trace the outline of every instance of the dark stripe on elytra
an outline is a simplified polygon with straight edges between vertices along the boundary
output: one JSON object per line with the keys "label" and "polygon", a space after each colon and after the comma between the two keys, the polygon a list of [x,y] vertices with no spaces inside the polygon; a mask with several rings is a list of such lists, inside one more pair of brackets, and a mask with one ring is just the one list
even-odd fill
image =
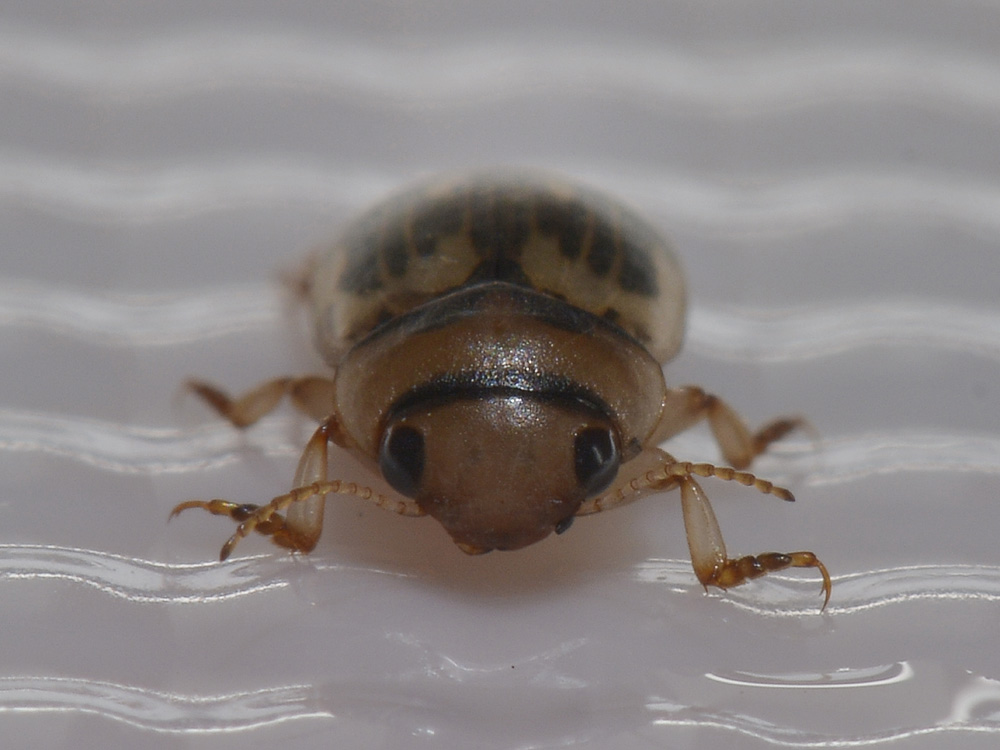
{"label": "dark stripe on elytra", "polygon": [[501,260],[513,260],[518,258],[530,235],[530,202],[525,195],[504,195],[488,188],[469,191],[468,197],[468,209],[471,215],[469,238],[479,257],[495,259],[499,266]]}
{"label": "dark stripe on elytra", "polygon": [[587,258],[587,265],[593,273],[600,277],[606,276],[611,269],[618,254],[617,235],[614,227],[605,221],[597,221],[591,234]]}
{"label": "dark stripe on elytra", "polygon": [[622,250],[623,254],[621,265],[618,274],[618,284],[624,291],[648,297],[655,297],[659,290],[656,275],[656,270],[647,252],[626,242]]}
{"label": "dark stripe on elytra", "polygon": [[455,235],[461,231],[465,223],[466,205],[461,196],[450,196],[421,206],[415,212],[411,227],[414,249],[419,257],[429,257],[437,253],[438,243],[442,238]]}
{"label": "dark stripe on elytra", "polygon": [[363,245],[358,248],[358,257],[352,258],[343,272],[338,282],[339,289],[358,294],[373,292],[383,289],[383,281],[380,273],[374,238],[366,238]]}
{"label": "dark stripe on elytra", "polygon": [[592,392],[567,378],[544,374],[527,373],[515,370],[497,372],[477,371],[443,375],[409,389],[390,405],[383,419],[383,425],[405,416],[409,412],[416,409],[422,410],[458,401],[463,401],[518,397],[542,403],[555,405],[567,410],[589,414],[597,414],[613,422],[615,414],[605,401]]}
{"label": "dark stripe on elytra", "polygon": [[353,293],[359,294],[375,292],[384,288],[384,281],[379,265],[379,252],[386,224],[385,218],[390,207],[380,206],[371,210],[357,220],[347,236],[342,239],[341,244],[348,257],[347,263],[337,282],[338,288]]}
{"label": "dark stripe on elytra", "polygon": [[573,201],[569,202],[549,196],[536,198],[534,215],[537,229],[541,234],[556,238],[560,254],[568,259],[573,260],[580,256],[591,213],[584,205]]}
{"label": "dark stripe on elytra", "polygon": [[405,276],[409,265],[408,242],[402,224],[395,222],[386,234],[381,245],[381,253],[386,270],[391,277],[398,278]]}
{"label": "dark stripe on elytra", "polygon": [[520,262],[514,259],[502,257],[485,258],[472,272],[464,284],[475,284],[495,281],[511,283],[530,288],[534,287],[531,281],[524,272]]}

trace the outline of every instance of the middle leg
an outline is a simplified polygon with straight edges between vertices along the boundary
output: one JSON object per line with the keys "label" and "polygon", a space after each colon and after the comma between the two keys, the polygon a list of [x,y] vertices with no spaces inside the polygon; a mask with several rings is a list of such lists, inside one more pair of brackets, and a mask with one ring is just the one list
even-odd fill
{"label": "middle leg", "polygon": [[706,418],[727,463],[740,470],[749,466],[755,457],[766,450],[768,446],[804,424],[802,418],[780,418],[766,424],[755,432],[751,431],[737,412],[723,400],[695,386],[687,386],[668,390],[663,401],[660,421],[648,444],[657,445]]}
{"label": "middle leg", "polygon": [[262,383],[237,397],[233,397],[213,384],[199,380],[187,380],[184,387],[196,394],[219,414],[241,430],[254,424],[277,407],[283,397],[288,396],[297,409],[320,422],[324,421],[335,408],[334,384],[331,379],[314,376],[276,378]]}

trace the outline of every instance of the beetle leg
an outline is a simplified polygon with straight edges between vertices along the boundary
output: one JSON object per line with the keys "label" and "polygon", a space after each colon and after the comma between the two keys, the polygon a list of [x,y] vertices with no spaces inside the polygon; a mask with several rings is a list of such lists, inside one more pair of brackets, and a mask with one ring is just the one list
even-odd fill
{"label": "beetle leg", "polygon": [[728,557],[720,528],[707,496],[699,484],[691,477],[681,477],[676,480],[680,487],[685,528],[693,566],[698,579],[706,589],[711,585],[724,589],[744,583],[748,580],[790,567],[809,567],[818,569],[823,579],[824,609],[829,601],[832,585],[827,569],[814,553],[806,551],[787,553],[767,553],[734,559]]}
{"label": "beetle leg", "polygon": [[[303,552],[309,552],[314,548],[321,534],[325,504],[325,495],[316,495],[287,506],[281,530],[276,529],[272,537],[274,543]],[[320,425],[308,442],[300,458],[293,481],[292,487],[301,487],[328,481],[328,445],[334,430],[334,420],[328,419]]]}
{"label": "beetle leg", "polygon": [[827,569],[812,552],[770,553],[733,559],[728,557],[720,528],[707,496],[694,477],[713,477],[742,484],[787,501],[795,500],[790,491],[745,471],[703,463],[679,462],[661,449],[649,449],[625,465],[633,470],[629,476],[619,479],[605,494],[584,502],[576,515],[587,515],[610,509],[656,492],[661,492],[679,486],[686,532],[693,568],[699,580],[706,588],[710,585],[725,589],[774,571],[790,567],[809,567],[818,569],[823,579],[824,609],[829,599],[832,585]]}
{"label": "beetle leg", "polygon": [[341,439],[338,422],[331,418],[323,422],[310,439],[301,457],[294,479],[294,489],[273,499],[265,505],[240,504],[218,499],[208,501],[192,500],[177,505],[170,514],[171,518],[185,510],[192,508],[201,508],[215,515],[226,515],[239,523],[235,533],[225,543],[220,553],[220,560],[227,559],[239,541],[254,531],[271,537],[275,544],[301,552],[308,553],[314,548],[321,534],[326,494],[353,495],[372,502],[381,507],[405,515],[417,516],[425,514],[414,501],[389,498],[366,487],[327,478],[328,443],[332,440],[339,444]]}
{"label": "beetle leg", "polygon": [[745,468],[772,443],[799,427],[803,426],[803,420],[796,418],[781,418],[766,424],[755,433],[751,432],[737,412],[724,401],[696,386],[687,386],[667,390],[662,407],[660,420],[649,443],[658,444],[706,419],[727,463],[738,469]]}
{"label": "beetle leg", "polygon": [[294,406],[304,413],[318,421],[326,419],[334,407],[334,388],[332,380],[315,376],[277,378],[265,382],[234,399],[224,391],[209,383],[197,380],[187,380],[185,387],[195,393],[221,416],[238,428],[245,428],[257,422],[265,415],[275,409],[285,395],[289,395]]}
{"label": "beetle leg", "polygon": [[717,478],[750,486],[765,494],[769,494],[786,501],[795,501],[791,491],[746,471],[707,463],[680,462],[661,448],[652,448],[644,451],[623,466],[629,473],[622,471],[617,479],[605,493],[585,501],[575,515],[579,516],[597,513],[632,502],[643,497],[672,489],[677,485],[680,478],[696,476]]}

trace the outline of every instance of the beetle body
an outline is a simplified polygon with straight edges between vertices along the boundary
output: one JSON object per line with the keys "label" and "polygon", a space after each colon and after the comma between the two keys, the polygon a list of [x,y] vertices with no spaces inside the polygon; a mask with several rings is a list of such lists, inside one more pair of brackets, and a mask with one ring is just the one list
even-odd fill
{"label": "beetle body", "polygon": [[[336,246],[319,258],[309,287],[318,347],[336,371],[335,386],[342,427],[359,455],[380,460],[383,475],[444,525],[464,550],[516,549],[541,538],[576,514],[585,498],[603,487],[577,476],[575,452],[606,447],[609,461],[634,456],[655,428],[665,386],[661,366],[647,350],[654,347],[665,359],[678,349],[683,331],[684,287],[674,256],[647,226],[618,205],[556,185],[493,177],[449,182],[405,193],[364,215]],[[393,458],[393,440],[400,441],[399,453],[422,454],[419,477],[405,475],[418,456]]]}
{"label": "beetle body", "polygon": [[[600,511],[651,493],[679,487],[694,567],[702,584],[726,587],[781,567],[818,567],[829,596],[829,578],[819,560],[806,552],[728,559],[715,516],[694,475],[733,479],[790,500],[791,494],[742,470],[755,456],[798,423],[780,419],[752,435],[730,407],[697,387],[667,388],[661,366],[678,352],[684,332],[685,286],[675,255],[653,228],[623,206],[593,192],[550,179],[492,175],[454,178],[419,186],[379,204],[351,225],[337,244],[313,260],[303,284],[313,316],[317,347],[334,372],[333,378],[279,378],[235,400],[210,385],[195,381],[191,387],[238,427],[250,425],[289,392],[294,403],[322,423],[303,452],[292,491],[258,507],[217,500],[182,503],[174,512],[197,506],[241,522],[222,552],[225,558],[239,539],[256,530],[293,549],[311,551],[320,534],[324,496],[334,493],[358,495],[403,514],[434,516],[466,553],[516,549],[568,528],[574,517]],[[731,468],[676,461],[657,444],[706,417]],[[327,446],[330,441],[357,456],[399,493],[392,497],[327,477]]]}

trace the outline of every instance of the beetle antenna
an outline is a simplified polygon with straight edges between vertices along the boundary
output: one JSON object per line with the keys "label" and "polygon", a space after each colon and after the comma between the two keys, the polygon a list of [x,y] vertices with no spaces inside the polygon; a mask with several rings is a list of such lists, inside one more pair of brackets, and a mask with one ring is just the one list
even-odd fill
{"label": "beetle antenna", "polygon": [[753,473],[724,466],[718,466],[707,463],[675,462],[664,467],[664,472],[667,477],[689,477],[693,475],[707,478],[712,477],[753,487],[763,494],[769,494],[786,501],[791,502],[795,500],[791,491],[772,482],[758,477]]}

